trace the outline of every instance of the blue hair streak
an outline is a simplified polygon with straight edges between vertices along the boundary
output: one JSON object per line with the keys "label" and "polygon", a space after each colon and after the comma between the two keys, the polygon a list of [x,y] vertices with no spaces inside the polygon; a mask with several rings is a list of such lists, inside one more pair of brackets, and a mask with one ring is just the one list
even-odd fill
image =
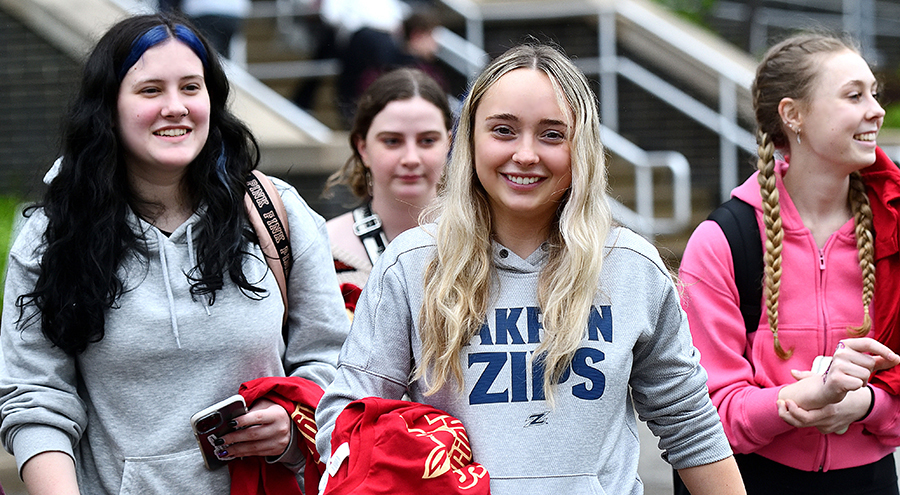
{"label": "blue hair streak", "polygon": [[[118,72],[118,79],[120,83],[123,80],[128,71],[140,58],[148,49],[170,38],[170,33],[165,25],[159,25],[152,28],[135,40],[132,44],[131,50],[123,62]],[[208,54],[203,44],[194,32],[187,27],[181,24],[174,25],[174,37],[189,47],[197,55],[205,69],[208,68]]]}

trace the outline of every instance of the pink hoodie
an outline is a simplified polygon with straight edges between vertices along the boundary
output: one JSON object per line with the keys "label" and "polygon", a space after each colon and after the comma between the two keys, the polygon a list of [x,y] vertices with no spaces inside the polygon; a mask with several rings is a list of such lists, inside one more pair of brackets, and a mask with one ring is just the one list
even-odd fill
{"label": "pink hoodie", "polygon": [[[773,338],[763,309],[759,330],[748,335],[739,308],[730,248],[719,226],[711,221],[703,221],[693,233],[687,245],[680,267],[680,276],[684,291],[682,305],[688,316],[694,343],[701,353],[701,363],[709,374],[708,388],[735,453],[756,453],[784,465],[807,471],[841,469],[871,463],[893,452],[900,442],[900,398],[876,387],[874,409],[864,421],[853,423],[845,434],[822,435],[816,428],[794,428],[778,417],[776,401],[781,386],[794,382],[790,369],[809,370],[817,355],[832,355],[839,340],[848,337],[847,328],[858,326],[863,321],[862,280],[851,219],[829,238],[823,248],[819,249],[811,233],[804,225],[781,180],[787,164],[779,161],[776,166],[784,235],[781,285],[779,303],[779,337],[784,349],[794,351],[790,359],[782,360],[775,353]],[[755,174],[731,194],[755,206],[763,243],[764,231],[758,182]]]}

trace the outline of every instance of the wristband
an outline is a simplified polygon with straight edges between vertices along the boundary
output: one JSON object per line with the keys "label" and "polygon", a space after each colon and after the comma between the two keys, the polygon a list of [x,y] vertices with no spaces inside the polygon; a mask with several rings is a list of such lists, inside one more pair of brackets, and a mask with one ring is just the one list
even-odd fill
{"label": "wristband", "polygon": [[870,404],[867,410],[863,416],[857,421],[863,421],[869,416],[872,411],[874,407],[875,397],[875,393],[874,389],[871,385],[867,384],[869,390],[871,395],[871,399]]}

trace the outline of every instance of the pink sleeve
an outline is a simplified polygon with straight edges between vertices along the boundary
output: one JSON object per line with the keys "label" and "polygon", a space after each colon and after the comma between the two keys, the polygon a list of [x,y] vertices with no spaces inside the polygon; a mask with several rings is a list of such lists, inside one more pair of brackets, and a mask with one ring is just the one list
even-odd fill
{"label": "pink sleeve", "polygon": [[867,431],[877,436],[882,443],[893,446],[900,446],[900,413],[900,396],[894,395],[878,387],[873,387],[875,394],[875,401],[871,413],[861,422]]}
{"label": "pink sleeve", "polygon": [[725,430],[734,451],[738,453],[753,452],[768,444],[778,435],[793,429],[778,416],[776,401],[780,387],[762,388],[754,379],[753,368],[745,356],[748,343],[747,334],[739,306],[738,292],[735,284],[731,253],[726,238],[717,223],[705,220],[696,229],[689,240],[680,267],[680,281],[683,285],[682,306],[687,314],[694,344],[701,352],[701,364],[708,372],[708,386],[712,401],[717,408]]}

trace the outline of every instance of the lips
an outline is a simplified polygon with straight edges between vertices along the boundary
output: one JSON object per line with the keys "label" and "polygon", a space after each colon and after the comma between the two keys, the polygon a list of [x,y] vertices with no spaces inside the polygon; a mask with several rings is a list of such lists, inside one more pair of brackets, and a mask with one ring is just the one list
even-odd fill
{"label": "lips", "polygon": [[402,181],[408,182],[412,182],[420,180],[423,177],[420,175],[404,175],[396,177]]}
{"label": "lips", "polygon": [[155,135],[167,137],[179,137],[187,134],[191,131],[188,129],[181,128],[177,129],[165,129],[159,130],[154,132]]}
{"label": "lips", "polygon": [[530,185],[540,181],[542,177],[529,176],[529,177],[522,176],[518,176],[506,174],[502,174],[506,179],[519,185]]}

